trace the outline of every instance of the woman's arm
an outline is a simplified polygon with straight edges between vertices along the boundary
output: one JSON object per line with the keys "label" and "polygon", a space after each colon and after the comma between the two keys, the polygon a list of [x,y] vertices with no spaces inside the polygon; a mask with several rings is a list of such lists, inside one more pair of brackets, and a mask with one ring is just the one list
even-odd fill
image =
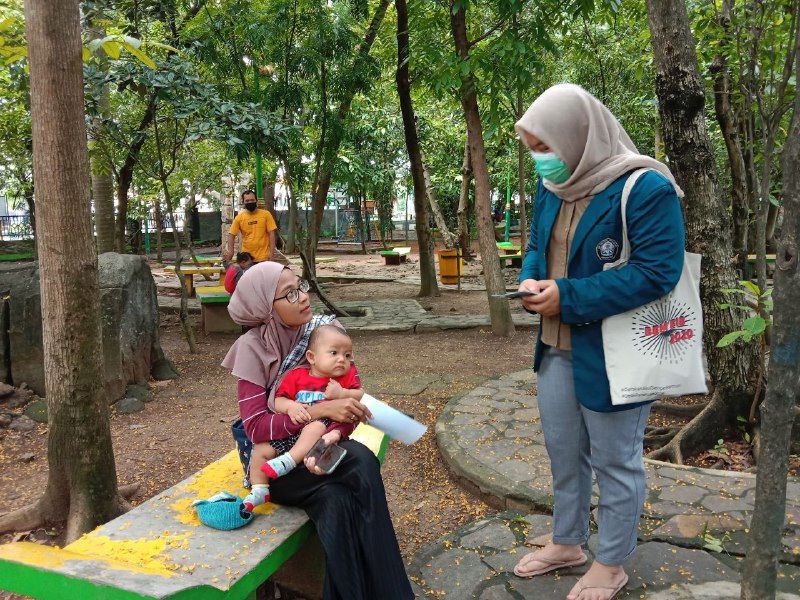
{"label": "woman's arm", "polygon": [[262,443],[276,439],[282,439],[295,434],[301,430],[303,425],[293,423],[289,416],[281,414],[276,414],[268,410],[266,391],[264,387],[243,379],[239,379],[237,387],[237,393],[239,401],[239,409],[247,437],[254,443]]}
{"label": "woman's arm", "polygon": [[353,416],[356,421],[366,422],[366,420],[372,418],[372,414],[366,406],[360,402],[352,398],[330,400],[323,402],[319,402],[307,408],[313,421],[322,418],[328,418],[334,421],[342,423],[353,422]]}
{"label": "woman's arm", "polygon": [[627,207],[628,233],[631,246],[631,255],[628,264],[620,268],[606,270],[584,278],[567,278],[555,280],[559,290],[561,319],[566,324],[583,324],[599,320],[641,306],[666,294],[674,288],[680,278],[683,265],[684,245],[684,225],[679,201],[673,187],[662,178],[660,183],[646,191],[636,189],[645,179],[660,176],[646,172],[633,188]]}

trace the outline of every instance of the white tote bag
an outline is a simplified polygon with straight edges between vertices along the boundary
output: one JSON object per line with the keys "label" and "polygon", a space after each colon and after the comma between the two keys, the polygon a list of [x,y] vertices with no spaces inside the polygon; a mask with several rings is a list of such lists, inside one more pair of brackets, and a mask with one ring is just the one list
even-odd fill
{"label": "white tote bag", "polygon": [[[605,362],[613,405],[622,405],[658,399],[663,396],[676,396],[708,392],[702,356],[703,320],[699,290],[701,255],[685,252],[681,277],[676,287],[665,296],[642,306],[604,319],[602,323],[602,333]],[[627,263],[630,257],[630,246],[627,229],[626,206],[631,191],[638,178],[649,169],[639,169],[629,176],[622,193],[621,208],[623,231],[623,245],[619,261],[605,265],[605,269],[617,268]]]}

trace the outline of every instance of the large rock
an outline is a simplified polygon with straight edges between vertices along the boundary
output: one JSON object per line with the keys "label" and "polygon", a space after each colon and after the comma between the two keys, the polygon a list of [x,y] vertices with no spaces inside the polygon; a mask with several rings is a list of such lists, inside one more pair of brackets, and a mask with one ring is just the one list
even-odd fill
{"label": "large rock", "polygon": [[[176,373],[165,356],[159,342],[159,316],[155,285],[149,268],[142,257],[112,253],[99,255],[99,279],[103,340],[103,369],[106,392],[110,403],[122,398],[128,384],[145,384],[155,369],[159,379]],[[0,312],[8,317],[8,344],[0,343],[0,379],[12,384],[25,381],[34,392],[41,396],[45,395],[42,342],[41,311],[38,265],[34,263],[14,270],[0,272],[0,297],[5,299],[7,309]]]}

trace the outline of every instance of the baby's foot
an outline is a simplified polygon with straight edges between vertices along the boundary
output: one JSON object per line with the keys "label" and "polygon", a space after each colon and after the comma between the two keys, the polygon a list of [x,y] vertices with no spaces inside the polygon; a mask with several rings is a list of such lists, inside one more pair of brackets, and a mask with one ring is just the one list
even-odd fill
{"label": "baby's foot", "polygon": [[268,502],[270,498],[269,487],[267,484],[254,484],[250,492],[243,502],[244,508],[247,512],[252,512],[255,507]]}
{"label": "baby's foot", "polygon": [[261,471],[265,473],[270,479],[274,479],[286,474],[296,467],[296,462],[288,452],[268,461],[261,466]]}

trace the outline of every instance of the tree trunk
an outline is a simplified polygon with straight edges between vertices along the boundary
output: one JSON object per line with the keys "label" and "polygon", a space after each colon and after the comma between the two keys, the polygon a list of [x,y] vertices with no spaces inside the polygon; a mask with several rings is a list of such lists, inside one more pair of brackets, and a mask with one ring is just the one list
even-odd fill
{"label": "tree trunk", "polygon": [[153,200],[154,206],[154,213],[156,236],[157,263],[163,264],[163,216],[161,208],[161,202],[159,197],[157,197]]}
{"label": "tree trunk", "polygon": [[[472,72],[464,76],[462,71],[460,94],[462,107],[466,121],[472,166],[475,180],[475,208],[481,257],[489,302],[490,316],[493,334],[503,336],[510,336],[514,334],[514,325],[511,317],[509,301],[501,295],[505,293],[505,283],[498,257],[491,215],[489,177],[477,97],[477,90]],[[451,28],[456,50],[462,63],[469,60],[469,43],[467,34],[465,5],[451,0],[450,5]]]}
{"label": "tree trunk", "polygon": [[[781,539],[785,512],[789,445],[796,404],[800,399],[797,383],[800,372],[800,344],[797,339],[800,328],[800,314],[796,309],[800,300],[800,271],[798,267],[798,237],[800,233],[800,100],[796,96],[792,121],[782,157],[783,176],[784,223],[777,251],[773,298],[774,302],[771,357],[766,398],[761,407],[761,449],[757,476],[755,509],[750,527],[748,551],[744,566],[741,599],[746,600],[758,600],[775,597],[777,568],[782,545]],[[796,60],[797,72],[800,72],[800,48]]]}
{"label": "tree trunk", "polygon": [[[110,160],[100,152],[93,152],[90,158],[91,178],[97,248],[98,254],[114,251],[114,194]],[[103,84],[101,90],[101,94],[98,106],[99,114],[93,118],[91,144],[104,137],[104,119],[108,117],[110,100],[108,84]],[[93,39],[102,39],[105,35],[105,31],[101,26],[91,26],[89,36]],[[98,8],[97,20],[104,20],[103,10]],[[103,57],[103,65],[105,66],[105,53],[100,47],[98,51]]]}
{"label": "tree trunk", "polygon": [[[704,313],[704,341],[709,373],[714,383],[715,395],[724,405],[724,420],[734,422],[736,415],[745,412],[741,402],[746,397],[754,348],[732,345],[726,348],[716,348],[716,343],[724,334],[739,328],[731,309],[720,308],[720,304],[727,301],[721,290],[736,286],[736,277],[731,261],[732,251],[730,219],[717,191],[717,176],[714,156],[703,113],[705,99],[702,79],[699,74],[694,40],[683,0],[647,0],[648,12],[656,69],[656,85],[665,146],[673,173],[686,194],[684,201],[688,249],[702,255],[701,296]],[[695,424],[692,438],[679,441],[692,446],[714,438],[719,432]],[[693,422],[719,413],[716,406],[705,409]]]}
{"label": "tree trunk", "polygon": [[737,266],[744,277],[748,252],[747,241],[749,210],[749,198],[744,157],[739,136],[736,117],[731,104],[730,74],[728,66],[728,56],[731,38],[730,31],[733,0],[724,0],[719,17],[719,23],[724,33],[722,44],[712,63],[711,70],[714,77],[715,113],[725,143],[729,161],[731,180],[731,205],[733,221],[733,251],[737,258]]}
{"label": "tree trunk", "polygon": [[464,157],[462,163],[461,174],[462,178],[461,182],[457,212],[458,234],[458,244],[461,249],[462,257],[466,259],[471,256],[471,238],[469,225],[470,191],[470,187],[472,179],[472,172],[468,139],[465,143]]}
{"label": "tree trunk", "polygon": [[[34,522],[67,520],[66,538],[68,542],[125,511],[126,503],[119,497],[109,422],[109,408],[103,385],[101,329],[97,257],[92,235],[82,69],[82,48],[78,1],[70,0],[26,0],[25,17],[29,54],[34,171],[37,180],[40,274],[45,383],[48,406],[48,481],[43,495],[36,505],[18,513],[27,526],[35,526]],[[15,526],[15,512],[0,518],[0,530]]]}
{"label": "tree trunk", "polygon": [[411,172],[414,191],[415,225],[420,256],[420,271],[421,281],[420,296],[439,296],[434,259],[434,246],[429,226],[425,185],[425,173],[419,141],[410,89],[409,72],[410,51],[409,42],[408,16],[406,0],[395,0],[397,19],[397,32],[398,64],[396,74],[396,80],[403,123],[405,140],[411,166]]}
{"label": "tree trunk", "polygon": [[152,123],[156,113],[157,97],[153,94],[149,100],[132,142],[128,149],[122,166],[119,170],[117,180],[117,205],[115,245],[117,252],[124,253],[126,249],[125,226],[127,217],[128,195],[133,179],[134,169],[138,161],[141,150],[146,140],[146,131]]}
{"label": "tree trunk", "polygon": [[[526,179],[525,172],[525,163],[526,147],[520,138],[517,143],[518,157],[518,185],[519,207],[519,222],[521,251],[523,256],[527,245],[527,234],[526,196],[525,183]],[[523,114],[522,94],[519,91],[517,99],[517,119],[521,118]]]}
{"label": "tree trunk", "polygon": [[[312,188],[312,203],[313,221],[309,231],[308,264],[310,268],[315,270],[315,262],[316,244],[321,226],[328,193],[330,187],[334,165],[342,139],[343,130],[342,126],[334,126],[331,130],[326,141],[321,162],[319,176],[315,178],[315,184]],[[358,48],[351,68],[351,72],[363,72],[366,68],[366,63],[388,7],[390,0],[380,0],[371,21],[364,38]],[[336,116],[340,124],[344,122],[348,115],[354,96],[359,90],[355,85],[344,91],[343,97],[339,105]]]}
{"label": "tree trunk", "polygon": [[457,241],[457,236],[450,231],[447,225],[439,203],[435,188],[433,185],[428,168],[423,159],[422,166],[426,193],[434,220],[441,235],[444,244],[446,248],[451,249],[454,247]]}
{"label": "tree trunk", "polygon": [[293,254],[296,252],[297,236],[297,205],[292,177],[288,169],[288,165],[285,161],[284,166],[284,178],[286,183],[288,198],[288,216],[287,237],[286,254]]}

